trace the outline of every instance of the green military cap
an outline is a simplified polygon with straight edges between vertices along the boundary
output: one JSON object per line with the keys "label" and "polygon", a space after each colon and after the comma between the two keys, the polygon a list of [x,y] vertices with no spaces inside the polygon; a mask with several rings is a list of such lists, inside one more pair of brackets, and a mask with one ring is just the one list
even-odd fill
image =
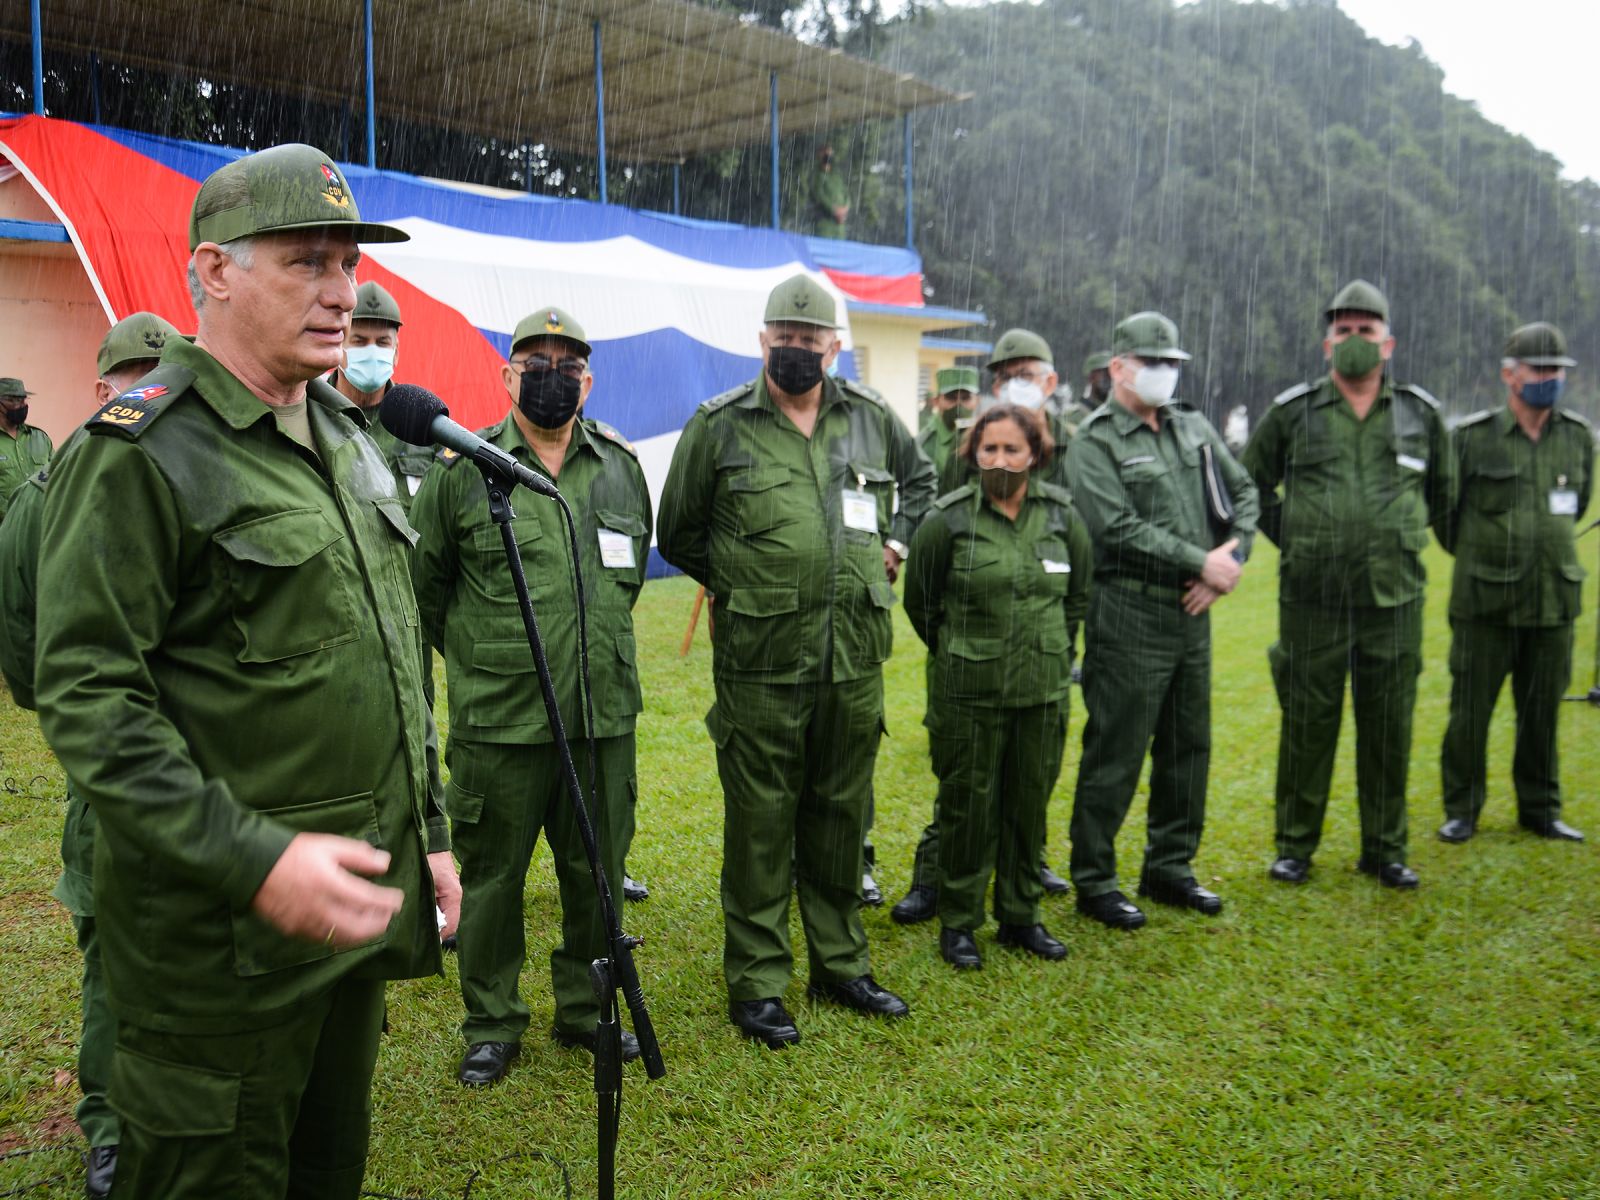
{"label": "green military cap", "polygon": [[1535,322],[1519,327],[1509,337],[1505,345],[1504,357],[1518,360],[1533,366],[1556,367],[1572,367],[1577,365],[1577,361],[1568,356],[1565,338],[1559,328],[1546,322]]}
{"label": "green military cap", "polygon": [[158,315],[148,312],[138,312],[118,322],[110,329],[100,345],[97,360],[97,372],[102,377],[129,362],[159,358],[168,339],[182,336],[177,329]]}
{"label": "green military cap", "polygon": [[390,323],[398,328],[403,324],[398,305],[391,294],[376,282],[368,281],[358,286],[356,306],[351,315],[353,320],[372,320]]}
{"label": "green military cap", "polygon": [[1112,356],[1129,355],[1142,358],[1189,360],[1192,356],[1179,348],[1178,330],[1173,322],[1158,312],[1147,311],[1134,314],[1117,324],[1114,330]]}
{"label": "green military cap", "polygon": [[410,240],[407,233],[389,225],[362,221],[353,195],[338,165],[320,150],[305,144],[284,144],[241,157],[214,171],[202,184],[190,212],[189,241],[191,251],[203,242],[221,243],[257,234],[324,227],[348,228],[358,242],[398,242]]}
{"label": "green military cap", "polygon": [[525,342],[536,338],[551,337],[562,339],[572,344],[586,357],[591,356],[592,348],[586,340],[582,327],[563,310],[555,307],[544,307],[536,310],[521,320],[516,327],[512,342],[513,353]]}
{"label": "green military cap", "polygon": [[1357,279],[1349,283],[1336,294],[1326,310],[1325,315],[1330,322],[1340,312],[1348,311],[1370,313],[1387,322],[1389,318],[1389,306],[1385,295],[1376,286],[1362,279]]}
{"label": "green military cap", "polygon": [[1083,372],[1086,377],[1096,371],[1106,369],[1112,356],[1108,351],[1097,351],[1088,355],[1084,361]]}
{"label": "green military cap", "polygon": [[977,368],[957,366],[938,370],[936,374],[936,393],[942,396],[961,390],[977,393],[979,389],[979,374]]}
{"label": "green military cap", "polygon": [[1053,366],[1053,355],[1047,342],[1040,336],[1026,329],[1014,328],[1005,332],[996,343],[987,366],[992,368],[1003,362],[1019,359],[1038,359]]}
{"label": "green military cap", "polygon": [[0,381],[0,397],[13,398],[25,398],[34,394],[26,390],[21,379],[13,377],[2,377]]}
{"label": "green military cap", "polygon": [[763,318],[764,323],[785,322],[809,324],[830,328],[838,328],[837,311],[834,297],[811,276],[803,273],[793,276],[780,283],[769,295]]}

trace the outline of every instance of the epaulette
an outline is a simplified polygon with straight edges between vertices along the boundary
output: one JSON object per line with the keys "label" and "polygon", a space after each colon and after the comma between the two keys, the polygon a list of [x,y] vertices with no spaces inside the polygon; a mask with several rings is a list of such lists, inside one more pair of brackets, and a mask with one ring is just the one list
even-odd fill
{"label": "epaulette", "polygon": [[1312,383],[1303,382],[1287,389],[1274,397],[1272,404],[1279,406],[1284,405],[1296,399],[1313,392],[1316,388]]}
{"label": "epaulette", "polygon": [[441,446],[435,456],[437,462],[446,468],[455,466],[463,457],[459,452],[450,448]]}
{"label": "epaulette", "polygon": [[887,401],[880,393],[866,385],[854,380],[843,378],[835,378],[841,390],[884,408],[888,407]]}
{"label": "epaulette", "polygon": [[1053,500],[1061,505],[1071,505],[1073,501],[1071,492],[1058,484],[1036,478],[1030,481],[1030,491],[1036,490],[1040,496]]}
{"label": "epaulette", "polygon": [[595,419],[590,419],[589,424],[596,433],[619,446],[633,457],[638,458],[638,452],[631,442],[615,428],[608,423]]}
{"label": "epaulette", "polygon": [[1433,395],[1417,385],[1408,383],[1399,383],[1394,386],[1394,390],[1398,392],[1405,392],[1415,396],[1436,411],[1441,410],[1441,404]]}
{"label": "epaulette", "polygon": [[956,505],[970,498],[977,486],[975,483],[968,483],[942,495],[935,499],[934,508],[946,509]]}
{"label": "epaulette", "polygon": [[162,363],[141,378],[135,386],[122,393],[104,406],[84,424],[94,434],[113,432],[130,439],[137,439],[170,405],[175,399],[189,389],[195,378],[193,371],[176,363]]}
{"label": "epaulette", "polygon": [[1079,434],[1097,422],[1103,420],[1110,411],[1110,406],[1112,402],[1108,400],[1095,409],[1078,427]]}
{"label": "epaulette", "polygon": [[1556,414],[1578,424],[1586,430],[1592,430],[1593,426],[1585,416],[1569,408],[1562,406],[1557,406],[1555,410]]}
{"label": "epaulette", "polygon": [[717,411],[736,400],[752,393],[756,382],[752,380],[709,399],[703,402],[700,406],[701,411],[710,412]]}
{"label": "epaulette", "polygon": [[1454,427],[1458,429],[1479,424],[1489,420],[1494,416],[1495,410],[1491,409],[1484,409],[1461,418]]}

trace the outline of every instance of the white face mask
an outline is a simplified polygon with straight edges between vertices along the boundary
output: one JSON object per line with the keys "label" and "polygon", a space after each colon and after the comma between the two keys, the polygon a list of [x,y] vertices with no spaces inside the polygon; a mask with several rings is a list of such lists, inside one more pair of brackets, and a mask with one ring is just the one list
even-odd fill
{"label": "white face mask", "polygon": [[1141,401],[1152,408],[1165,407],[1172,399],[1180,378],[1180,369],[1174,366],[1147,366],[1139,367],[1132,383],[1132,389]]}
{"label": "white face mask", "polygon": [[1007,380],[1001,386],[998,398],[999,402],[1012,404],[1025,409],[1036,410],[1043,406],[1045,398],[1042,388],[1030,379],[1018,376]]}
{"label": "white face mask", "polygon": [[345,377],[360,391],[370,393],[380,390],[392,377],[396,353],[395,348],[375,345],[348,348],[345,353],[346,364]]}

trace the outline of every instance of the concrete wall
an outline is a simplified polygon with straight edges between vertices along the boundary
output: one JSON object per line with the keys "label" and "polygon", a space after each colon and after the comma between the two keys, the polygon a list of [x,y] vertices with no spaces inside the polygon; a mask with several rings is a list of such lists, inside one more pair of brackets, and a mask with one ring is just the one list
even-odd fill
{"label": "concrete wall", "polygon": [[881,393],[911,431],[917,430],[920,401],[918,382],[922,330],[914,324],[865,314],[851,313],[850,319],[851,332],[859,363],[863,358],[861,351],[865,349],[862,382]]}

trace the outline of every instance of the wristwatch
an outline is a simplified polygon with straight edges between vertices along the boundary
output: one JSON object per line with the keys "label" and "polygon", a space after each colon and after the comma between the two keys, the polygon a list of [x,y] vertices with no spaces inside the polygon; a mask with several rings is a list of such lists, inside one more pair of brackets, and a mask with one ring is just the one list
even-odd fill
{"label": "wristwatch", "polygon": [[883,545],[887,548],[895,552],[902,562],[908,560],[909,556],[909,549],[904,543],[892,538],[884,538]]}

